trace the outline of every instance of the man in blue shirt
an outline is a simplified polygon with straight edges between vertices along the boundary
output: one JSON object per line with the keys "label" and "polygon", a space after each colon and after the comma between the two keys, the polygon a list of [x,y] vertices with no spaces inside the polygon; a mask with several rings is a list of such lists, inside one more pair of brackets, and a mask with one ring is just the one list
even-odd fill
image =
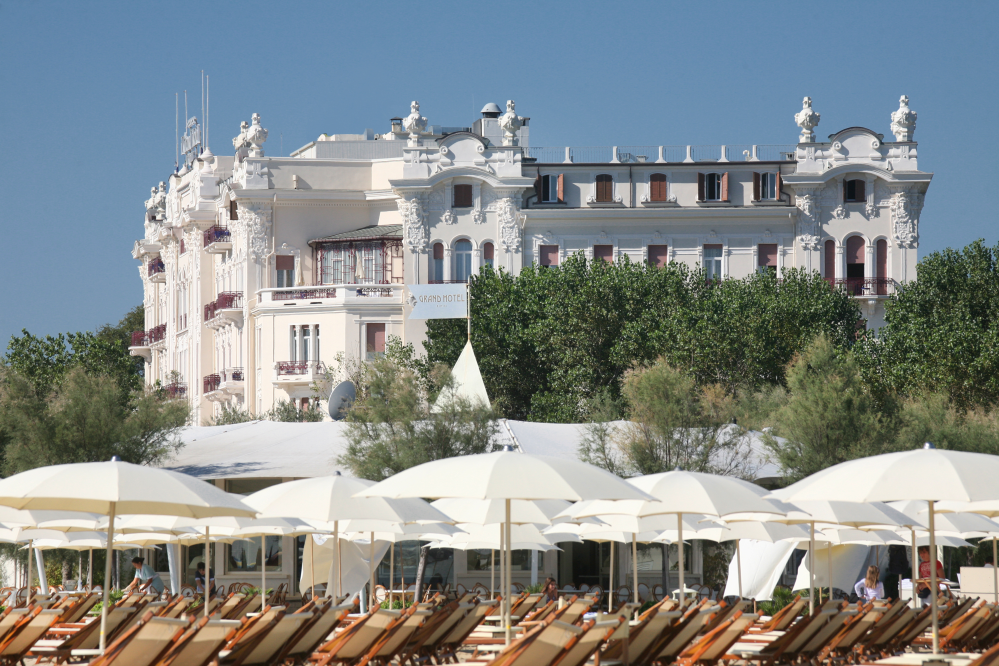
{"label": "man in blue shirt", "polygon": [[164,591],[164,583],[157,573],[148,565],[144,565],[144,558],[140,557],[136,557],[131,561],[136,571],[133,581],[129,585],[124,591],[128,592],[136,588],[140,591],[144,592],[149,591],[154,591],[157,595],[161,595]]}

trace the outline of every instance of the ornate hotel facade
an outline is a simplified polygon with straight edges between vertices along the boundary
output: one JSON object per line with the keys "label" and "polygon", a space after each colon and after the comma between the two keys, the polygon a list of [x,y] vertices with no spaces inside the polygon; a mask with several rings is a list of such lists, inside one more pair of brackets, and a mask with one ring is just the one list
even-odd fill
{"label": "ornate hotel facade", "polygon": [[281,399],[315,407],[314,390],[327,367],[346,357],[366,358],[383,351],[387,335],[421,346],[424,322],[407,320],[407,284],[464,281],[486,263],[516,273],[527,264],[557,265],[574,252],[612,261],[619,257],[660,265],[673,261],[703,265],[710,275],[741,277],[758,270],[780,273],[791,266],[815,270],[859,300],[869,328],[883,325],[884,301],[900,283],[915,278],[920,210],[932,175],[917,169],[916,117],[905,96],[890,117],[894,142],[869,129],[850,126],[819,142],[814,131],[820,120],[808,97],[794,119],[801,131],[796,145],[530,147],[530,119],[518,115],[512,100],[505,111],[490,103],[470,127],[430,126],[415,101],[406,118],[393,118],[386,134],[324,135],[285,158],[265,155],[266,132],[258,115],[243,123],[229,155],[216,155],[202,146],[196,118],[187,123],[185,164],[151,192],[145,206],[144,235],[133,247],[144,289],[146,328],[133,334],[131,352],[147,359],[146,378],[190,399],[196,422],[204,422],[225,402],[261,414]]}

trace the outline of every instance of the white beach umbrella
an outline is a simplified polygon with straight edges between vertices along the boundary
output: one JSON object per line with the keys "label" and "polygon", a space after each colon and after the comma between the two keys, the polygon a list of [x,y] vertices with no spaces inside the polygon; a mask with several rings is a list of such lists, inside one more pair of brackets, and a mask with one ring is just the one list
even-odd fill
{"label": "white beach umbrella", "polygon": [[[927,443],[923,448],[848,461],[825,469],[775,493],[776,497],[796,504],[801,500],[829,500],[880,501],[919,500],[927,502],[930,551],[935,553],[935,503],[943,500],[973,502],[999,500],[999,456],[959,451],[939,450]],[[934,654],[939,654],[939,620],[937,612],[937,567],[930,565],[930,581]]]}
{"label": "white beach umbrella", "polygon": [[[964,512],[977,514],[992,518],[999,516],[999,500],[985,500],[972,502],[952,501],[941,501],[936,503],[937,512]],[[995,566],[999,561],[999,553],[997,553],[997,540],[999,540],[999,534],[994,534],[989,537],[992,543],[994,591],[994,599],[999,601],[999,569]]]}
{"label": "white beach umbrella", "polygon": [[239,498],[191,476],[162,469],[126,463],[115,458],[108,462],[77,463],[37,468],[0,480],[0,505],[32,510],[82,511],[110,516],[107,540],[104,593],[101,620],[100,649],[103,654],[106,643],[105,629],[110,585],[112,530],[115,514],[147,513],[208,518],[216,516],[256,516],[256,511],[243,504]]}
{"label": "white beach umbrella", "polygon": [[[357,494],[375,485],[371,481],[344,476],[337,472],[331,475],[281,483],[256,492],[245,498],[246,503],[260,511],[262,517],[290,517],[310,522],[325,531],[331,531],[335,539],[334,555],[336,572],[333,589],[326,594],[337,598],[341,592],[341,561],[339,549],[339,532],[344,528],[343,521],[379,521],[377,525],[392,523],[443,523],[452,522],[450,518],[417,496],[400,499],[377,497],[358,497]],[[388,527],[370,525],[365,526],[357,523],[348,531],[393,531]],[[313,593],[316,579],[313,574]],[[310,550],[315,543],[310,539]]]}
{"label": "white beach umbrella", "polygon": [[[475,499],[443,498],[430,503],[433,506],[452,518],[456,523],[469,523],[481,525],[503,522],[505,514],[505,499]],[[573,505],[569,501],[557,499],[548,499],[544,500],[511,500],[511,524],[529,523],[541,526],[566,521],[562,514]]]}
{"label": "white beach umbrella", "polygon": [[647,494],[605,470],[575,460],[516,453],[508,446],[502,451],[437,460],[405,470],[365,490],[361,496],[398,498],[407,497],[489,499],[504,500],[505,548],[504,558],[506,575],[502,586],[504,590],[503,612],[506,642],[510,640],[510,551],[511,501],[557,499],[576,501],[586,499],[652,499]]}

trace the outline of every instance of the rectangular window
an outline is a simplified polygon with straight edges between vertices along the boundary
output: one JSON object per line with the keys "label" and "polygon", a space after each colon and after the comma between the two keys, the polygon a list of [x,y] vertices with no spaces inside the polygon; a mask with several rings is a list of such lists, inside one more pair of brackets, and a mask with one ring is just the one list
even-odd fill
{"label": "rectangular window", "polygon": [[562,187],[563,177],[560,173],[559,175],[546,175],[542,176],[541,201],[545,203],[558,203],[563,201]]}
{"label": "rectangular window", "polygon": [[370,323],[366,325],[366,356],[367,360],[373,360],[385,353],[385,329],[386,325],[383,323]]}
{"label": "rectangular window", "polygon": [[613,261],[613,245],[593,245],[593,256],[595,261],[601,260],[611,264]]}
{"label": "rectangular window", "polygon": [[469,208],[473,206],[473,189],[472,185],[466,184],[456,184],[453,188],[453,207],[458,208]]}
{"label": "rectangular window", "polygon": [[765,172],[764,173],[754,174],[754,186],[757,179],[759,183],[758,190],[754,192],[755,200],[775,200],[778,198],[777,193],[777,173]]}
{"label": "rectangular window", "polygon": [[230,202],[229,213],[229,220],[238,220],[238,208],[236,200]]}
{"label": "rectangular window", "polygon": [[493,243],[488,242],[484,243],[482,253],[484,264],[492,267],[494,264],[494,247]]}
{"label": "rectangular window", "polygon": [[862,202],[866,200],[866,185],[865,181],[857,179],[852,180],[848,180],[844,182],[844,198],[845,202]]}
{"label": "rectangular window", "polygon": [[668,245],[648,245],[648,261],[649,265],[657,267],[663,267],[667,265],[668,261]]}
{"label": "rectangular window", "polygon": [[226,547],[226,573],[239,573],[260,572],[262,563],[266,563],[266,572],[280,572],[282,568],[282,536],[266,536],[264,542],[264,551],[261,553],[261,541],[259,537],[251,539],[236,541]]}
{"label": "rectangular window", "polygon": [[758,244],[758,272],[763,273],[769,273],[776,274],[777,270],[777,260],[778,244]]}
{"label": "rectangular window", "polygon": [[651,175],[649,184],[650,190],[650,201],[655,202],[665,202],[668,200],[666,175],[657,173]]}
{"label": "rectangular window", "polygon": [[707,280],[722,280],[722,253],[723,249],[721,244],[705,244],[703,250],[704,266]]}
{"label": "rectangular window", "polygon": [[278,255],[276,258],[277,288],[294,287],[294,255]]}
{"label": "rectangular window", "polygon": [[294,362],[298,360],[298,326],[292,326],[290,330],[290,361]]}
{"label": "rectangular window", "polygon": [[301,327],[301,343],[300,360],[305,362],[312,360],[311,353],[311,327],[307,325]]}
{"label": "rectangular window", "polygon": [[596,176],[596,202],[613,202],[613,180],[612,176],[605,174]]}
{"label": "rectangular window", "polygon": [[539,264],[542,266],[558,266],[559,249],[559,245],[541,245],[539,248]]}
{"label": "rectangular window", "polygon": [[[489,572],[493,567],[494,562],[498,571],[500,566],[500,555],[502,551],[491,551],[487,549],[476,549],[466,551],[466,563],[468,572]],[[531,551],[516,549],[511,552],[511,571],[531,571]]]}

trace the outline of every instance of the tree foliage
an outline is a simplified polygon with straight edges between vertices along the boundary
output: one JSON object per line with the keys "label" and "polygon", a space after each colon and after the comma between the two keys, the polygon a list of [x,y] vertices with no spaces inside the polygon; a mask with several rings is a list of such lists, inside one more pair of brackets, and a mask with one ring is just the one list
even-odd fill
{"label": "tree foliage", "polygon": [[[588,402],[604,391],[617,400],[625,372],[636,364],[652,364],[658,359],[692,376],[697,385],[720,384],[729,391],[784,383],[785,365],[819,332],[844,345],[852,339],[860,313],[855,301],[841,290],[833,290],[816,274],[788,268],[780,280],[769,274],[755,274],[743,279],[708,283],[703,270],[674,263],[660,269],[623,260],[613,264],[588,262],[582,255],[573,255],[559,267],[525,267],[518,277],[486,267],[471,282],[472,340],[487,389],[497,409],[510,418],[568,423],[585,419]],[[429,320],[425,345],[428,364],[454,364],[466,340],[463,320]]]}
{"label": "tree foliage", "polygon": [[492,411],[485,406],[457,396],[451,396],[435,407],[435,401],[440,393],[454,386],[447,368],[436,368],[422,375],[411,345],[402,345],[397,338],[389,338],[386,355],[365,364],[356,402],[347,414],[348,449],[336,461],[361,478],[380,480],[406,469],[426,462],[455,456],[487,452],[497,428]]}
{"label": "tree foliage", "polygon": [[862,362],[865,379],[875,393],[882,396],[911,396],[922,392],[946,394],[960,409],[999,404],[999,246],[990,248],[979,240],[960,250],[948,249],[925,256],[917,265],[917,279],[904,285],[886,303],[886,326],[877,338],[870,336],[863,341],[858,357]]}

